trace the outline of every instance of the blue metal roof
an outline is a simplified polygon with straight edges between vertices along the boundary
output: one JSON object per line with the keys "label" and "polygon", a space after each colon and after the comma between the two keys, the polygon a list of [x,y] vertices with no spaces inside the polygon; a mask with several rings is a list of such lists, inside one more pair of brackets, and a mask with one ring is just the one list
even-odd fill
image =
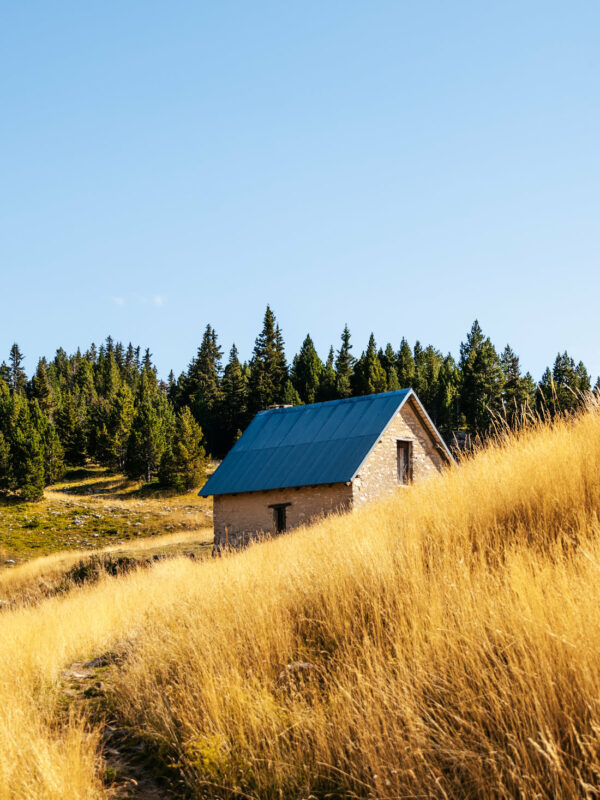
{"label": "blue metal roof", "polygon": [[390,420],[412,391],[405,389],[397,391],[259,412],[199,493],[205,496],[344,482],[351,480],[367,455]]}

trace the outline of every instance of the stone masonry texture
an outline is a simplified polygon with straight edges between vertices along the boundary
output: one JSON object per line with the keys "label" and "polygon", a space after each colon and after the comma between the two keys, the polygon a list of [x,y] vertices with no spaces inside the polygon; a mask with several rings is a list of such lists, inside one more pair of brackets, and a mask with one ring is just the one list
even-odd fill
{"label": "stone masonry texture", "polygon": [[410,399],[394,417],[361,467],[353,482],[353,507],[357,507],[369,501],[394,492],[399,488],[403,490],[409,487],[399,487],[397,461],[397,440],[410,441],[412,452],[412,478],[415,483],[441,470],[447,461],[438,448],[437,443],[417,414],[413,403]]}
{"label": "stone masonry texture", "polygon": [[246,544],[252,539],[264,535],[273,535],[275,531],[275,520],[274,511],[271,505],[289,503],[286,509],[286,519],[287,529],[295,528],[332,513],[349,510],[352,498],[352,487],[341,483],[316,486],[246,493],[234,495],[218,495],[213,498],[215,547],[234,547]]}

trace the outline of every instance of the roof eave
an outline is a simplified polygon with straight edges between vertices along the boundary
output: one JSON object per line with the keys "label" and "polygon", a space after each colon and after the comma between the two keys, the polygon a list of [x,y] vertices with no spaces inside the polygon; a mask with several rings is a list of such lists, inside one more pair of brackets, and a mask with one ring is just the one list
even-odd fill
{"label": "roof eave", "polygon": [[455,465],[456,462],[449,448],[421,402],[416,394],[411,390],[415,402],[435,439],[439,444],[440,448],[450,463]]}
{"label": "roof eave", "polygon": [[310,484],[309,483],[285,486],[277,486],[257,489],[245,490],[238,490],[223,492],[216,492],[203,494],[203,490],[198,491],[198,496],[209,497],[232,495],[253,494],[276,491],[291,490],[296,490],[304,488],[315,488],[319,486],[337,485],[342,484],[346,485],[350,483],[353,478],[345,478],[336,480]]}

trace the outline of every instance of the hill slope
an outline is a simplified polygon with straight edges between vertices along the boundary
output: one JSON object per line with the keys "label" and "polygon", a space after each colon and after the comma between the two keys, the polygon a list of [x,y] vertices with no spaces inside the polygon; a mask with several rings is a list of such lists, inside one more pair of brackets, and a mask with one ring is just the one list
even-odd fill
{"label": "hill slope", "polygon": [[5,563],[22,563],[33,558],[70,550],[92,551],[170,532],[194,531],[204,528],[212,534],[211,512],[208,501],[199,499],[195,490],[182,495],[160,489],[156,484],[144,484],[95,466],[71,470],[64,481],[46,488],[43,501],[32,503],[20,501],[14,497],[0,497],[0,570]]}
{"label": "hill slope", "polygon": [[147,743],[156,762],[177,765],[175,772],[194,796],[301,797],[314,796],[554,797],[595,796],[600,774],[600,546],[597,514],[600,504],[600,412],[592,403],[584,415],[526,432],[487,449],[459,468],[385,502],[253,548],[241,554],[200,565],[178,560],[46,601],[36,608],[7,612],[0,619],[0,647],[6,658],[0,678],[0,735],[7,746],[0,768],[0,797],[103,797],[98,768],[99,727],[65,714],[61,672],[69,663],[118,649],[124,659],[106,670],[103,705],[123,727]]}

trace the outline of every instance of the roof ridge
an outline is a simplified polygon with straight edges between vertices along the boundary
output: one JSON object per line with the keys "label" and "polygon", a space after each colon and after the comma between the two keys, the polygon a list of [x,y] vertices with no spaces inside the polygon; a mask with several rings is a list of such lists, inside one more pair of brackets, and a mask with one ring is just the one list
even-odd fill
{"label": "roof ridge", "polygon": [[298,411],[310,408],[319,407],[327,405],[338,405],[344,403],[349,403],[375,399],[375,398],[397,396],[410,392],[412,388],[408,387],[403,389],[363,395],[359,395],[345,398],[339,398],[327,401],[320,401],[316,403],[298,405],[264,409],[257,412],[256,416],[263,415],[269,413]]}

